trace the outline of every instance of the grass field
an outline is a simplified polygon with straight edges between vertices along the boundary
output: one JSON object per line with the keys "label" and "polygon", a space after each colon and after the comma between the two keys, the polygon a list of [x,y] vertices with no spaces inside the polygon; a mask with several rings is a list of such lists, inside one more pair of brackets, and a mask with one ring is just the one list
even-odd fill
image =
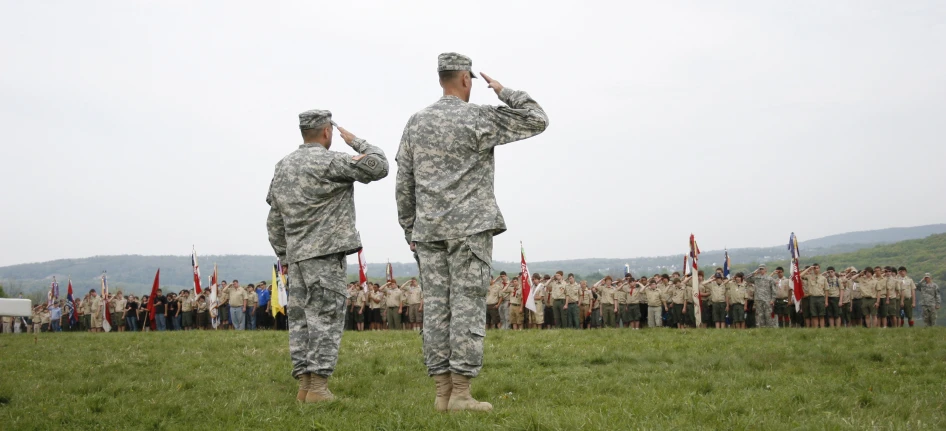
{"label": "grass field", "polygon": [[640,330],[490,332],[486,339],[485,371],[474,382],[474,396],[494,404],[492,414],[436,413],[433,409],[433,382],[426,376],[421,357],[421,338],[414,332],[345,333],[338,368],[329,386],[340,400],[322,405],[299,405],[294,400],[296,385],[290,374],[286,332],[206,332],[129,334],[27,334],[0,336],[0,430],[97,429],[258,429],[312,430],[521,429],[530,430],[715,429],[946,429],[946,328],[876,330]]}

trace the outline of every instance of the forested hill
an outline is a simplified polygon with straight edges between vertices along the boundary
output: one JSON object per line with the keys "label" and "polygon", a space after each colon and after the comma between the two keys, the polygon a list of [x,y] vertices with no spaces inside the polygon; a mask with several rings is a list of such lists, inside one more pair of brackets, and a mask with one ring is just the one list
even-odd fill
{"label": "forested hill", "polygon": [[[43,292],[48,289],[54,275],[64,290],[70,275],[76,290],[85,291],[99,286],[102,272],[107,269],[111,288],[138,293],[149,291],[157,268],[161,268],[161,285],[173,289],[191,288],[192,282],[190,256],[157,256],[123,255],[60,260],[0,267],[0,283],[8,295],[23,292],[27,294]],[[931,233],[946,233],[946,224],[906,228],[896,228],[836,235],[801,242],[801,248],[807,262],[809,256],[860,256],[854,253],[883,243],[928,237]],[[529,262],[531,272],[549,273],[559,270],[574,273],[582,278],[607,273],[618,275],[623,273],[624,264],[628,264],[634,273],[670,272],[682,268],[682,255],[674,256],[629,258],[625,259],[592,258],[560,261]],[[270,256],[228,255],[200,256],[202,280],[205,284],[216,262],[220,277],[227,280],[239,279],[243,284],[270,279],[274,258]],[[784,244],[765,248],[730,249],[729,254],[734,265],[785,260],[787,254]],[[704,267],[723,265],[723,251],[703,251],[699,260]],[[400,278],[417,275],[416,263],[392,263],[395,276]],[[369,263],[368,274],[371,279],[383,278],[385,263]],[[519,272],[519,262],[498,262],[493,263],[496,271]],[[357,274],[357,266],[349,265],[349,275]],[[922,247],[923,242],[911,242],[912,246]],[[897,253],[909,251],[894,247]],[[908,262],[893,262],[899,265]],[[920,254],[924,250],[913,250]]]}

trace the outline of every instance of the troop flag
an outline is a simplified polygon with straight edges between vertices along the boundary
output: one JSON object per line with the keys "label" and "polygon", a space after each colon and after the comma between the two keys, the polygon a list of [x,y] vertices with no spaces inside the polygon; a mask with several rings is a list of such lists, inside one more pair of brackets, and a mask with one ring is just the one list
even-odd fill
{"label": "troop flag", "polygon": [[701,253],[695,240],[695,236],[691,233],[689,244],[690,251],[689,256],[692,266],[691,276],[692,284],[692,296],[694,304],[699,304],[699,307],[694,306],[694,323],[699,324],[702,320],[703,304],[700,297],[700,293],[698,275],[698,255]]}
{"label": "troop flag", "polygon": [[143,325],[146,324],[153,330],[156,330],[155,313],[154,302],[158,293],[159,285],[159,281],[160,269],[158,269],[156,273],[152,288],[147,305],[146,306],[148,313],[148,322],[143,322]]}
{"label": "troop flag", "polygon": [[723,268],[723,273],[724,277],[729,278],[730,270],[730,259],[728,254],[728,250],[729,249],[725,250],[725,254]]}
{"label": "troop flag", "polygon": [[535,293],[531,285],[531,276],[528,268],[524,251],[524,248],[520,242],[521,250],[521,275],[522,297],[526,298],[525,307],[526,308],[534,312],[536,311],[534,300]]}
{"label": "troop flag", "polygon": [[386,280],[387,282],[391,282],[395,281],[395,279],[393,273],[393,267],[392,265],[389,261],[386,266]]}
{"label": "troop flag", "polygon": [[193,275],[195,294],[200,296],[201,292],[201,284],[200,275],[197,257],[196,252],[196,248],[192,248],[192,263]]}
{"label": "troop flag", "polygon": [[271,305],[271,312],[274,318],[280,313],[285,314],[284,305],[280,297],[280,288],[283,287],[283,278],[280,264],[278,261],[273,266],[272,274],[271,293],[270,301]]}
{"label": "troop flag", "polygon": [[112,323],[110,314],[108,311],[108,292],[107,275],[104,271],[101,280],[102,288],[101,286],[102,293],[103,305],[102,309],[103,317],[103,328],[104,332],[110,332]]}
{"label": "troop flag", "polygon": [[364,292],[368,291],[366,274],[367,270],[367,264],[364,255],[363,249],[358,251],[359,273],[359,282]]}
{"label": "troop flag", "polygon": [[74,326],[78,322],[78,318],[75,301],[74,299],[71,278],[69,278],[67,288],[67,300],[70,305],[69,318],[70,326]]}
{"label": "troop flag", "polygon": [[801,300],[804,295],[803,287],[799,267],[799,262],[800,254],[797,237],[795,235],[793,231],[790,236],[790,240],[788,247],[792,257],[791,268],[791,278],[793,285],[793,299],[796,308],[796,312],[801,312]]}
{"label": "troop flag", "polygon": [[628,262],[624,266],[624,276],[625,278],[630,275],[631,275],[631,273]]}
{"label": "troop flag", "polygon": [[684,254],[683,268],[684,276],[692,275],[690,269],[688,265],[688,254]]}
{"label": "troop flag", "polygon": [[59,296],[59,286],[55,276],[54,276],[51,284],[50,289],[47,294],[47,306],[52,307],[55,301]]}

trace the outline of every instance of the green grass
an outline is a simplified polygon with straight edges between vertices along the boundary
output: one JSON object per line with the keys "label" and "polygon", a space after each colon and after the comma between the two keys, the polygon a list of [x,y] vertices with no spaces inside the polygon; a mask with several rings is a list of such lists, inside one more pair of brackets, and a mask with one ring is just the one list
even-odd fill
{"label": "green grass", "polygon": [[420,336],[413,332],[345,333],[337,371],[329,386],[340,400],[322,405],[299,405],[294,400],[296,385],[291,377],[286,332],[210,332],[127,334],[28,334],[0,336],[0,430],[92,429],[222,429],[382,430],[451,429],[599,430],[608,429],[946,429],[946,329],[911,329],[771,330],[638,330],[488,332],[484,372],[474,381],[473,395],[494,405],[492,414],[444,414],[433,411],[433,384],[422,363]]}

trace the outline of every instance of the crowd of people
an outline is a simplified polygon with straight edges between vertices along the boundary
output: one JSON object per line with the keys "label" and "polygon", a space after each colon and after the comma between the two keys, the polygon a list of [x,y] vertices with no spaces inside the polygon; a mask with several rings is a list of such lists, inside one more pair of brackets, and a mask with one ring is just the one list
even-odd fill
{"label": "crowd of people", "polygon": [[[883,327],[914,326],[914,311],[918,305],[925,325],[934,326],[941,303],[940,291],[928,272],[918,284],[909,277],[906,267],[868,267],[860,271],[850,267],[840,272],[829,266],[823,274],[817,263],[800,271],[804,297],[795,302],[793,284],[781,266],[768,276],[765,264],[749,275],[740,272],[727,277],[721,267],[708,279],[702,270],[698,272],[698,296],[693,295],[692,279],[677,272],[636,279],[630,274],[619,280],[608,276],[591,285],[563,272],[531,275],[536,312],[527,309],[520,277],[499,273],[485,294],[487,329],[621,328],[666,327],[678,328],[829,327]],[[210,291],[205,288],[200,295],[189,289],[165,295],[159,290],[154,302],[154,326],[156,330],[243,330],[272,329],[287,330],[286,313],[272,315],[270,289],[265,281],[243,287],[236,281],[219,283],[216,311],[218,326],[213,327]],[[149,296],[123,295],[122,290],[103,299],[94,289],[76,302],[78,321],[70,323],[71,304],[64,300],[35,306],[31,318],[3,317],[3,332],[102,331],[106,306],[113,331],[150,331]],[[394,279],[382,284],[368,282],[365,288],[354,282],[347,287],[345,330],[421,330],[423,326],[423,291],[415,277],[400,286]]]}
{"label": "crowd of people", "polygon": [[881,327],[914,326],[914,311],[919,304],[924,322],[927,326],[935,326],[937,311],[942,304],[938,287],[927,272],[919,284],[910,279],[906,267],[869,267],[859,271],[853,267],[838,271],[829,266],[823,275],[819,264],[813,264],[800,272],[803,295],[799,301],[795,299],[794,286],[782,267],[776,268],[773,275],[768,275],[766,265],[761,265],[751,274],[736,273],[729,277],[721,267],[708,279],[702,270],[697,273],[697,291],[694,295],[692,279],[677,272],[637,278],[630,274],[616,280],[609,275],[590,286],[586,281],[577,282],[573,274],[532,275],[534,311],[526,309],[520,278],[501,273],[491,284],[486,295],[487,311],[487,328],[510,329],[545,329],[562,328],[585,329],[608,327],[639,329],[643,327],[703,328],[804,327]]}
{"label": "crowd of people", "polygon": [[[159,288],[153,302],[153,317],[148,310],[149,296],[124,295],[121,290],[104,297],[93,288],[82,298],[75,299],[76,320],[71,319],[73,304],[61,298],[35,306],[30,317],[24,318],[3,317],[3,332],[53,332],[70,331],[103,332],[108,312],[108,325],[113,331],[122,332],[150,331],[153,326],[156,331],[205,330],[215,329],[223,330],[287,329],[286,315],[283,311],[272,317],[271,290],[265,281],[243,287],[237,279],[229,283],[225,281],[218,283],[216,306],[209,289],[203,289],[199,295],[193,290],[183,290],[166,294]],[[213,325],[215,316],[218,324]]]}

